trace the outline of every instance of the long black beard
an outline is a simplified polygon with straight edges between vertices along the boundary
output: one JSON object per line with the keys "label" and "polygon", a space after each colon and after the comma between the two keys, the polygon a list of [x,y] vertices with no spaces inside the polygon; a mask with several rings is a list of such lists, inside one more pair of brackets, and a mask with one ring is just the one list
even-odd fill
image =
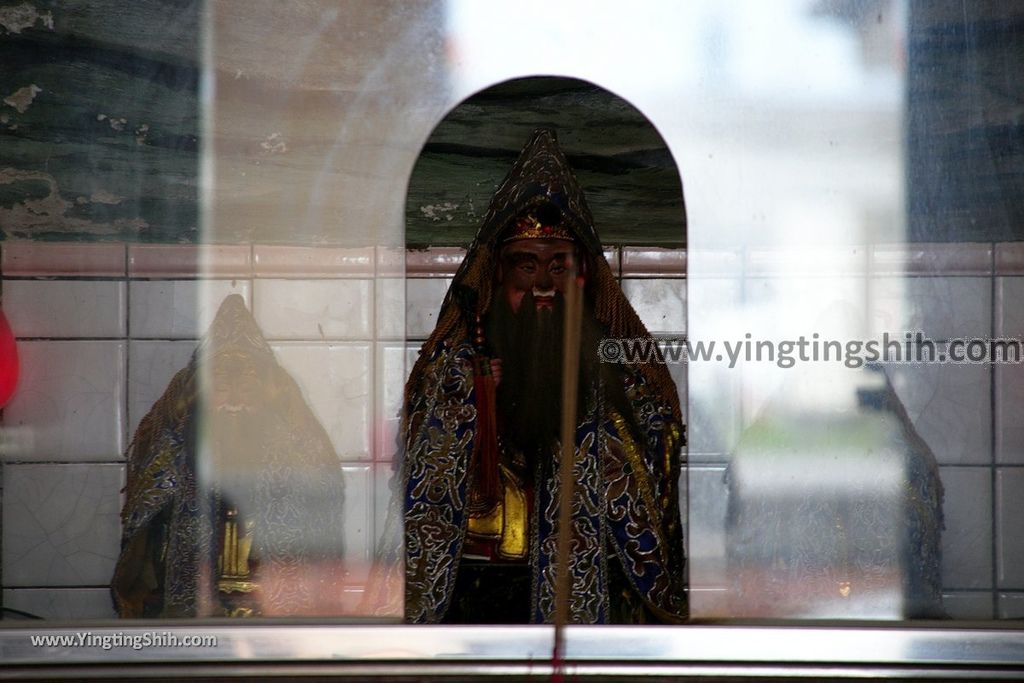
{"label": "long black beard", "polygon": [[[497,297],[485,323],[491,353],[502,360],[502,378],[497,391],[497,412],[503,438],[517,446],[529,457],[549,448],[557,441],[560,432],[565,314],[565,303],[560,293],[556,295],[552,309],[537,309],[531,293],[524,296],[518,311],[513,311],[504,297]],[[577,417],[581,418],[586,412],[589,398],[593,395],[593,380],[596,376],[596,348],[601,335],[590,306],[584,305],[580,355],[579,396],[577,403]]]}
{"label": "long black beard", "polygon": [[267,416],[259,412],[243,412],[232,416],[211,410],[205,430],[206,439],[199,451],[206,460],[204,471],[208,478],[203,484],[217,492],[227,504],[240,508],[250,509],[254,504],[257,486],[256,475],[265,464],[267,444]]}

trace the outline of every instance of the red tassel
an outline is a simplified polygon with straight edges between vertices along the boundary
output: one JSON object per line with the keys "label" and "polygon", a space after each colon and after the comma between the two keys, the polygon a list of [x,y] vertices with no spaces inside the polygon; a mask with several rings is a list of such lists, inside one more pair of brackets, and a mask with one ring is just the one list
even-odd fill
{"label": "red tassel", "polygon": [[498,466],[499,459],[498,452],[496,414],[495,410],[496,394],[494,379],[490,372],[490,358],[478,356],[474,381],[477,415],[477,430],[474,448],[473,462],[474,468],[474,496],[471,505],[476,512],[489,513],[501,498],[500,480]]}
{"label": "red tassel", "polygon": [[473,454],[471,461],[472,491],[469,504],[471,512],[475,514],[486,514],[492,511],[501,498],[501,488],[499,472],[499,452],[497,439],[496,390],[490,359],[484,352],[484,336],[479,314],[477,314],[476,321],[474,377],[474,391],[476,399],[477,428]]}

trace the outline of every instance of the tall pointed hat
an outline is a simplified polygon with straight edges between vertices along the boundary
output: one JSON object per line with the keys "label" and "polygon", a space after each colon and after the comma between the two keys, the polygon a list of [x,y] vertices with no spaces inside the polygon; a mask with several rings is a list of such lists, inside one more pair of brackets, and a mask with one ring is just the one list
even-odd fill
{"label": "tall pointed hat", "polygon": [[[255,473],[272,483],[272,498],[257,507],[254,514],[266,568],[288,567],[295,579],[290,590],[267,591],[263,602],[277,613],[309,613],[341,592],[327,589],[340,575],[342,512],[344,484],[333,445],[293,379],[278,362],[241,296],[232,294],[223,301],[205,337],[186,366],[175,375],[164,392],[141,421],[126,453],[127,479],[122,517],[122,546],[110,588],[120,616],[196,616],[209,601],[208,588],[201,579],[215,557],[214,524],[204,503],[210,492],[197,471],[204,403],[202,377],[213,359],[222,355],[245,356],[267,372],[261,380],[267,402],[261,417],[270,428],[262,447],[268,457],[253,461],[253,469],[271,464],[273,469]],[[303,570],[293,570],[324,559],[334,561],[331,570],[319,577],[319,594],[305,589]]]}
{"label": "tall pointed hat", "polygon": [[[437,346],[446,339],[469,337],[470,331],[466,322],[474,317],[468,313],[486,314],[493,298],[493,277],[502,243],[521,217],[540,214],[545,224],[556,224],[560,236],[570,237],[580,244],[588,264],[586,293],[593,305],[593,309],[607,336],[613,338],[650,338],[650,334],[624,295],[607,261],[582,189],[558,143],[555,132],[548,129],[539,129],[534,132],[493,197],[479,230],[445,297],[435,330],[425,344],[411,374],[406,389],[406,398],[415,395],[427,364]],[[676,387],[665,364],[650,363],[640,366],[641,372],[670,406],[677,421],[682,422]],[[467,302],[471,302],[477,311],[466,311]]]}

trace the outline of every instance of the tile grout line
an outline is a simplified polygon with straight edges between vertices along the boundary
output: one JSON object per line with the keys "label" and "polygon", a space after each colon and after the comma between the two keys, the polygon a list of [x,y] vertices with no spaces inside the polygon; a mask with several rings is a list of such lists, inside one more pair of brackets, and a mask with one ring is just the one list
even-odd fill
{"label": "tile grout line", "polygon": [[[1000,619],[999,602],[999,580],[998,563],[999,557],[998,548],[1001,540],[998,536],[997,466],[997,436],[998,422],[997,418],[998,400],[996,381],[996,365],[991,362],[989,366],[990,390],[990,528],[991,543],[989,552],[991,564],[990,577],[992,587],[991,600],[992,620]],[[990,257],[990,336],[995,338],[997,322],[1002,316],[997,316],[996,307],[1001,305],[1001,297],[997,301],[997,294],[999,289],[995,263],[996,245],[993,241]]]}
{"label": "tile grout line", "polygon": [[[127,243],[124,247],[124,342],[124,371],[122,391],[123,413],[123,423],[121,428],[122,446],[120,456],[125,465],[125,478],[124,485],[127,486],[127,452],[133,435],[127,433],[131,426],[130,407],[131,361],[131,315],[130,311],[131,301],[130,250]],[[119,510],[121,506],[123,494],[119,491]]]}

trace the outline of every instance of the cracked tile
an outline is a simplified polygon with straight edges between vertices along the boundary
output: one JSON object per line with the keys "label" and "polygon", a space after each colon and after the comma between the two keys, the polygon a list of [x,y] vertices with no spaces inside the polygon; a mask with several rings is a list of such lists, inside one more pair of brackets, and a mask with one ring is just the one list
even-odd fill
{"label": "cracked tile", "polygon": [[150,281],[134,281],[130,283],[130,335],[134,338],[157,339],[197,339],[205,334],[222,301],[232,293],[241,294],[247,303],[251,302],[249,280],[154,280]]}
{"label": "cracked tile", "polygon": [[306,401],[330,438],[338,456],[344,462],[370,459],[372,431],[371,424],[373,403],[371,379],[373,375],[372,344],[325,344],[280,342],[272,345],[278,361],[291,375],[299,385]]}
{"label": "cracked tile", "polygon": [[124,467],[118,464],[33,464],[4,466],[3,527],[2,567],[5,587],[104,586],[109,583],[119,550],[120,536],[120,509]]}
{"label": "cracked tile", "polygon": [[8,460],[46,460],[51,461],[118,460],[124,450],[125,410],[125,343],[112,341],[34,341],[19,343],[21,374],[18,390],[2,414],[5,439],[4,457]]}
{"label": "cracked tile", "polygon": [[373,294],[373,281],[365,279],[339,279],[335,280],[256,280],[254,295],[254,314],[267,339],[296,340],[363,340],[372,338]]}

